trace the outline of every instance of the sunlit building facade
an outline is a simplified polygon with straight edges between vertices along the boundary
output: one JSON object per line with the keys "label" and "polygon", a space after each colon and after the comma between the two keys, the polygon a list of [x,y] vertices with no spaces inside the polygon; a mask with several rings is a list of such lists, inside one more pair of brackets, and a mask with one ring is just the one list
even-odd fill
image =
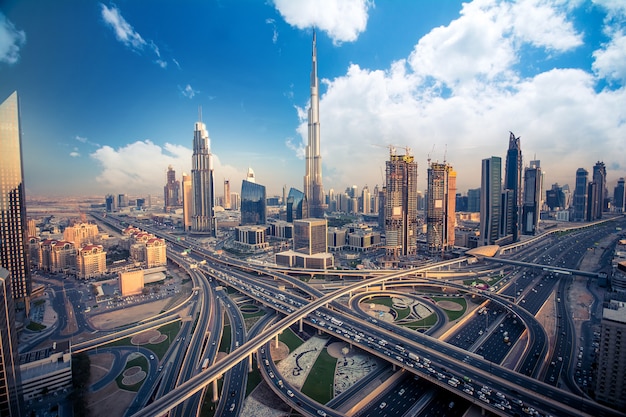
{"label": "sunlit building facade", "polygon": [[68,227],[64,229],[63,235],[63,239],[66,241],[73,242],[78,248],[86,244],[93,244],[97,237],[99,232],[97,224],[83,223],[79,223]]}
{"label": "sunlit building facade", "polygon": [[169,212],[176,208],[179,208],[181,205],[180,192],[180,182],[176,178],[176,172],[170,164],[166,173],[166,184],[164,187],[164,211]]}
{"label": "sunlit building facade", "polygon": [[214,189],[213,176],[212,155],[210,149],[210,139],[205,124],[200,121],[195,123],[193,144],[192,167],[191,175],[192,181],[192,199],[191,232],[202,234],[213,234],[214,230]]}
{"label": "sunlit building facade", "polygon": [[500,237],[500,228],[502,205],[501,158],[493,156],[482,160],[481,185],[480,208],[480,237],[482,245],[489,245],[496,244]]}
{"label": "sunlit building facade", "polygon": [[385,207],[384,213],[385,217],[386,253],[386,264],[391,266],[396,264],[401,257],[417,254],[418,214],[417,182],[418,174],[418,166],[412,155],[408,151],[403,155],[397,154],[395,148],[392,148],[386,166]]}
{"label": "sunlit building facade", "polygon": [[183,222],[184,230],[187,232],[191,231],[192,221],[192,212],[193,208],[192,203],[192,184],[191,177],[185,173],[182,173],[182,183],[183,205]]}
{"label": "sunlit building facade", "polygon": [[13,300],[11,288],[12,280],[10,277],[10,273],[7,269],[0,266],[0,330],[0,373],[0,416],[15,417],[21,416],[20,412],[22,403],[19,392],[21,385],[21,379],[19,369],[18,340],[17,330],[15,324],[15,308]]}
{"label": "sunlit building facade", "polygon": [[106,264],[106,253],[101,245],[87,245],[79,249],[77,260],[77,277],[81,279],[88,279],[104,275],[107,269]]}
{"label": "sunlit building facade", "polygon": [[456,173],[449,164],[444,163],[432,162],[428,170],[428,188],[426,217],[428,250],[432,253],[443,252],[451,249],[455,242],[454,230],[456,219],[455,215],[456,199]]}
{"label": "sunlit building facade", "polygon": [[29,306],[28,300],[32,290],[32,286],[27,244],[27,220],[23,174],[19,109],[17,92],[13,92],[0,106],[0,265],[10,272],[12,283],[11,288],[14,300],[18,308],[28,310]]}

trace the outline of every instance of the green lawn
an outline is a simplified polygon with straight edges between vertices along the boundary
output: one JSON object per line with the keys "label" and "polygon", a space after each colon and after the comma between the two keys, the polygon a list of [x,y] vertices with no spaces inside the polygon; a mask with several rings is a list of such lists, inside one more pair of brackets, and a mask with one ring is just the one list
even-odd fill
{"label": "green lawn", "polygon": [[459,297],[454,298],[452,297],[433,297],[433,300],[438,301],[449,301],[454,302],[462,306],[462,309],[459,311],[453,311],[444,309],[447,315],[449,320],[452,321],[456,320],[464,315],[467,309],[467,302],[465,298]]}
{"label": "green lawn", "polygon": [[[160,359],[163,357],[171,344],[173,339],[175,340],[180,329],[181,325],[180,320],[160,327],[158,330],[163,334],[168,335],[168,338],[164,341],[158,344],[150,344],[142,345],[142,347],[149,349]],[[131,337],[127,337],[110,343],[104,346],[129,346],[133,347],[136,346],[131,343]]]}
{"label": "green lawn", "polygon": [[289,347],[289,351],[291,352],[298,348],[303,342],[289,327],[279,335],[279,341],[283,342]]}
{"label": "green lawn", "polygon": [[427,329],[436,324],[437,320],[437,314],[433,314],[421,319],[412,321],[410,322],[402,323],[403,326],[410,328],[414,330],[423,328]]}
{"label": "green lawn", "polygon": [[333,394],[334,374],[336,366],[336,359],[329,355],[326,349],[323,349],[312,368],[302,388],[302,392],[319,403],[325,404],[333,398]]}
{"label": "green lawn", "polygon": [[128,361],[124,369],[121,374],[116,377],[116,382],[119,388],[124,390],[137,392],[141,387],[145,379],[132,386],[129,386],[122,384],[123,376],[124,371],[134,366],[139,366],[147,375],[149,372],[149,366],[147,358],[145,356],[141,355],[132,360]]}

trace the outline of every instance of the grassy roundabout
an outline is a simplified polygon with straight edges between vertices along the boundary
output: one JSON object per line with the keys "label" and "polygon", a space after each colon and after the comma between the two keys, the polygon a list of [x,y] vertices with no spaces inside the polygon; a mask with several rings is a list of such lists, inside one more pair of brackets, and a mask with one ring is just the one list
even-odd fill
{"label": "grassy roundabout", "polygon": [[325,347],[320,353],[314,365],[311,369],[307,378],[301,390],[303,393],[321,404],[325,404],[333,398],[333,391],[334,377],[337,360],[329,354]]}
{"label": "grassy roundabout", "polygon": [[134,353],[129,356],[130,359],[127,362],[124,371],[116,377],[116,382],[119,388],[124,390],[136,392],[140,389],[148,373],[149,365],[147,358],[142,353]]}

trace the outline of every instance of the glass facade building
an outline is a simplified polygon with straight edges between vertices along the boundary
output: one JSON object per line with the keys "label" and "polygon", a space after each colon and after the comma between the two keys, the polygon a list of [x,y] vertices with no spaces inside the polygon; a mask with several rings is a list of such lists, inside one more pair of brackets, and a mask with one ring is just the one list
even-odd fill
{"label": "glass facade building", "polygon": [[266,221],[267,206],[266,201],[266,190],[265,186],[245,180],[242,181],[241,196],[241,225],[264,225]]}
{"label": "glass facade building", "polygon": [[288,195],[287,199],[286,212],[287,221],[291,223],[298,219],[308,218],[308,206],[305,194],[302,192],[294,188],[291,188]]}
{"label": "glass facade building", "polygon": [[0,265],[10,271],[12,294],[18,308],[28,309],[28,298],[30,297],[32,284],[28,259],[27,240],[27,221],[23,175],[21,143],[21,135],[17,93],[16,91],[0,105]]}
{"label": "glass facade building", "polygon": [[11,281],[9,271],[4,268],[0,267],[0,327],[2,330],[0,333],[0,416],[16,417],[20,415],[21,402],[18,390],[21,385],[19,369],[18,338],[17,332],[15,326],[15,309],[11,292]]}

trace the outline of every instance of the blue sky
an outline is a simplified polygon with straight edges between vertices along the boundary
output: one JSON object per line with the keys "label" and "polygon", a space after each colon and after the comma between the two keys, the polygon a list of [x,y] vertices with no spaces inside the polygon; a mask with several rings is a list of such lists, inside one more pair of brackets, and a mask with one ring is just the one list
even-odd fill
{"label": "blue sky", "polygon": [[341,191],[348,187],[380,184],[389,146],[410,147],[419,164],[420,188],[425,188],[427,159],[448,161],[457,171],[459,192],[479,187],[481,159],[494,155],[505,158],[510,130],[520,137],[524,161],[539,159],[546,174],[546,189],[554,182],[573,185],[576,168],[606,162],[610,194],[617,179],[626,175],[626,2],[615,0],[436,1],[292,0],[191,1],[177,2],[171,0],[102,2],[75,0],[56,1],[4,1],[0,7],[0,101],[16,89],[20,96],[26,188],[30,195],[162,194],[168,164],[180,175],[190,171],[193,128],[201,108],[215,158],[216,193],[221,196],[224,178],[237,188],[250,166],[271,195],[280,193],[283,185],[302,189],[312,31],[316,27],[321,95],[320,111],[324,188]]}

